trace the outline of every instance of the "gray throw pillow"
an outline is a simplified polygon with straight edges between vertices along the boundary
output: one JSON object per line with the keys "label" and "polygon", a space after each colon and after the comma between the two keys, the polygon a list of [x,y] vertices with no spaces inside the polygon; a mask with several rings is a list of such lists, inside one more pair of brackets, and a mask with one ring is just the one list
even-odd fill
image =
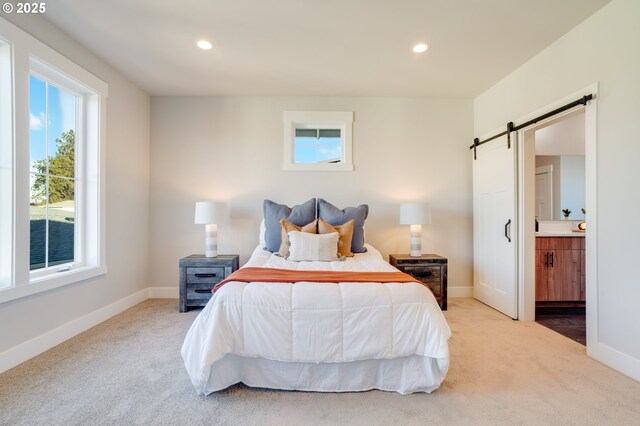
{"label": "gray throw pillow", "polygon": [[318,207],[318,217],[324,220],[333,226],[340,226],[353,219],[355,223],[352,240],[351,252],[355,253],[361,253],[366,252],[364,237],[364,224],[368,214],[369,207],[365,204],[355,207],[348,207],[341,210],[325,200],[319,198],[317,203]]}
{"label": "gray throw pillow", "polygon": [[279,220],[283,219],[296,225],[301,227],[308,224],[316,219],[316,199],[313,198],[302,204],[290,207],[265,199],[263,205],[263,210],[266,230],[265,235],[266,251],[275,252],[279,250],[281,242],[281,225]]}

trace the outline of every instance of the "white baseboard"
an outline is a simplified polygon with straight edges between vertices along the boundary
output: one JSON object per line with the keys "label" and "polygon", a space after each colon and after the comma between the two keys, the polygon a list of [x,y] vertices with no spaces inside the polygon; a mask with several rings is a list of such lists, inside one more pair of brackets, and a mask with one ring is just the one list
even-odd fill
{"label": "white baseboard", "polygon": [[592,345],[589,344],[587,348],[587,354],[597,360],[617,371],[628,376],[637,381],[640,381],[640,360],[601,343],[597,342],[596,344]]}
{"label": "white baseboard", "polygon": [[164,298],[179,299],[179,291],[178,287],[148,287],[149,294],[149,298]]}
{"label": "white baseboard", "polygon": [[464,298],[473,297],[473,287],[448,287],[447,290],[447,297],[450,298]]}
{"label": "white baseboard", "polygon": [[0,353],[0,373],[8,370],[34,357],[59,344],[87,330],[128,309],[149,298],[149,290],[145,289],[124,298],[45,333]]}

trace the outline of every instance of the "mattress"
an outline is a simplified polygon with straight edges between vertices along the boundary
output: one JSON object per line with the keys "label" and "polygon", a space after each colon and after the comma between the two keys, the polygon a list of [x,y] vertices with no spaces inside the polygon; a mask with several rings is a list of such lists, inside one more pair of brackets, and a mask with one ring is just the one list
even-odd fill
{"label": "mattress", "polygon": [[[378,389],[403,393],[430,392],[438,387],[446,375],[449,364],[448,340],[451,332],[433,294],[424,285],[417,283],[352,283],[344,282],[333,284],[308,282],[288,283],[253,283],[231,282],[219,289],[195,320],[186,336],[181,355],[192,383],[198,394],[209,394],[239,382],[256,387],[339,392]],[[292,262],[256,247],[246,266],[284,269],[371,272],[398,271],[382,259],[379,251],[367,244],[367,252],[342,261],[326,262]]]}

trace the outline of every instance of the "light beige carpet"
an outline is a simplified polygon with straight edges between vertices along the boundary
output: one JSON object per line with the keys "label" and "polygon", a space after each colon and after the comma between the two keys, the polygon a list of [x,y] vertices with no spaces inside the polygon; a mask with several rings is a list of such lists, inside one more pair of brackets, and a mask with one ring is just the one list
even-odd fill
{"label": "light beige carpet", "polygon": [[0,376],[0,424],[16,425],[39,424],[53,425],[150,424],[262,424],[267,425],[298,424],[333,424],[356,425],[397,424],[479,424],[640,425],[640,384],[587,357],[584,347],[538,324],[515,322],[472,299],[452,299],[446,316],[452,329],[450,371],[441,388],[430,394],[403,395],[378,391],[342,394],[324,394],[253,389],[240,385],[206,397],[195,396],[182,364],[179,352],[185,333],[198,312],[178,314],[176,300],[149,300],[9,371]]}

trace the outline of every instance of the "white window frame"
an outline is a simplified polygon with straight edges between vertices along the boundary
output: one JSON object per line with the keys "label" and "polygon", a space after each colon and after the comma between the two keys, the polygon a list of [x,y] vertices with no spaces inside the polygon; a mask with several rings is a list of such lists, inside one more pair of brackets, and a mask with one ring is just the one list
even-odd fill
{"label": "white window frame", "polygon": [[13,187],[13,97],[12,58],[12,45],[4,43],[1,39],[2,44],[0,46],[0,92],[3,96],[0,96],[0,289],[11,286],[13,271],[13,251],[12,247],[13,237],[13,203],[12,199]]}
{"label": "white window frame", "polygon": [[50,85],[54,86],[76,97],[75,144],[76,157],[74,177],[74,200],[76,206],[74,224],[74,261],[29,271],[31,283],[32,282],[55,275],[62,270],[82,268],[88,266],[85,260],[85,246],[92,248],[91,241],[85,241],[89,237],[86,232],[85,203],[85,171],[89,163],[95,162],[85,156],[85,122],[88,115],[85,111],[87,102],[91,99],[92,93],[87,93],[87,89],[40,61],[36,58],[30,57],[30,74]]}
{"label": "white window frame", "polygon": [[[352,136],[353,112],[306,111],[283,111],[284,131],[284,155],[283,170],[292,171],[354,171],[352,156]],[[340,129],[342,142],[341,151],[341,161],[338,163],[295,163],[294,159],[295,139],[295,129],[309,129],[307,128],[322,129]]]}
{"label": "white window frame", "polygon": [[[9,22],[0,17],[0,38],[11,46],[12,93],[10,130],[0,134],[0,153],[10,152],[11,158],[11,194],[10,198],[12,231],[9,238],[0,229],[0,254],[3,247],[9,247],[11,252],[10,269],[8,282],[0,282],[0,303],[20,298],[92,278],[106,273],[105,182],[106,102],[108,92],[108,84]],[[77,228],[76,261],[69,268],[51,267],[44,271],[30,271],[29,238],[30,228],[29,205],[30,186],[29,101],[29,76],[32,73],[82,98],[77,111],[81,117],[76,132],[76,156],[79,187],[75,188],[80,224]],[[0,278],[6,277],[7,265],[1,264]],[[6,212],[0,212],[3,219]]]}

